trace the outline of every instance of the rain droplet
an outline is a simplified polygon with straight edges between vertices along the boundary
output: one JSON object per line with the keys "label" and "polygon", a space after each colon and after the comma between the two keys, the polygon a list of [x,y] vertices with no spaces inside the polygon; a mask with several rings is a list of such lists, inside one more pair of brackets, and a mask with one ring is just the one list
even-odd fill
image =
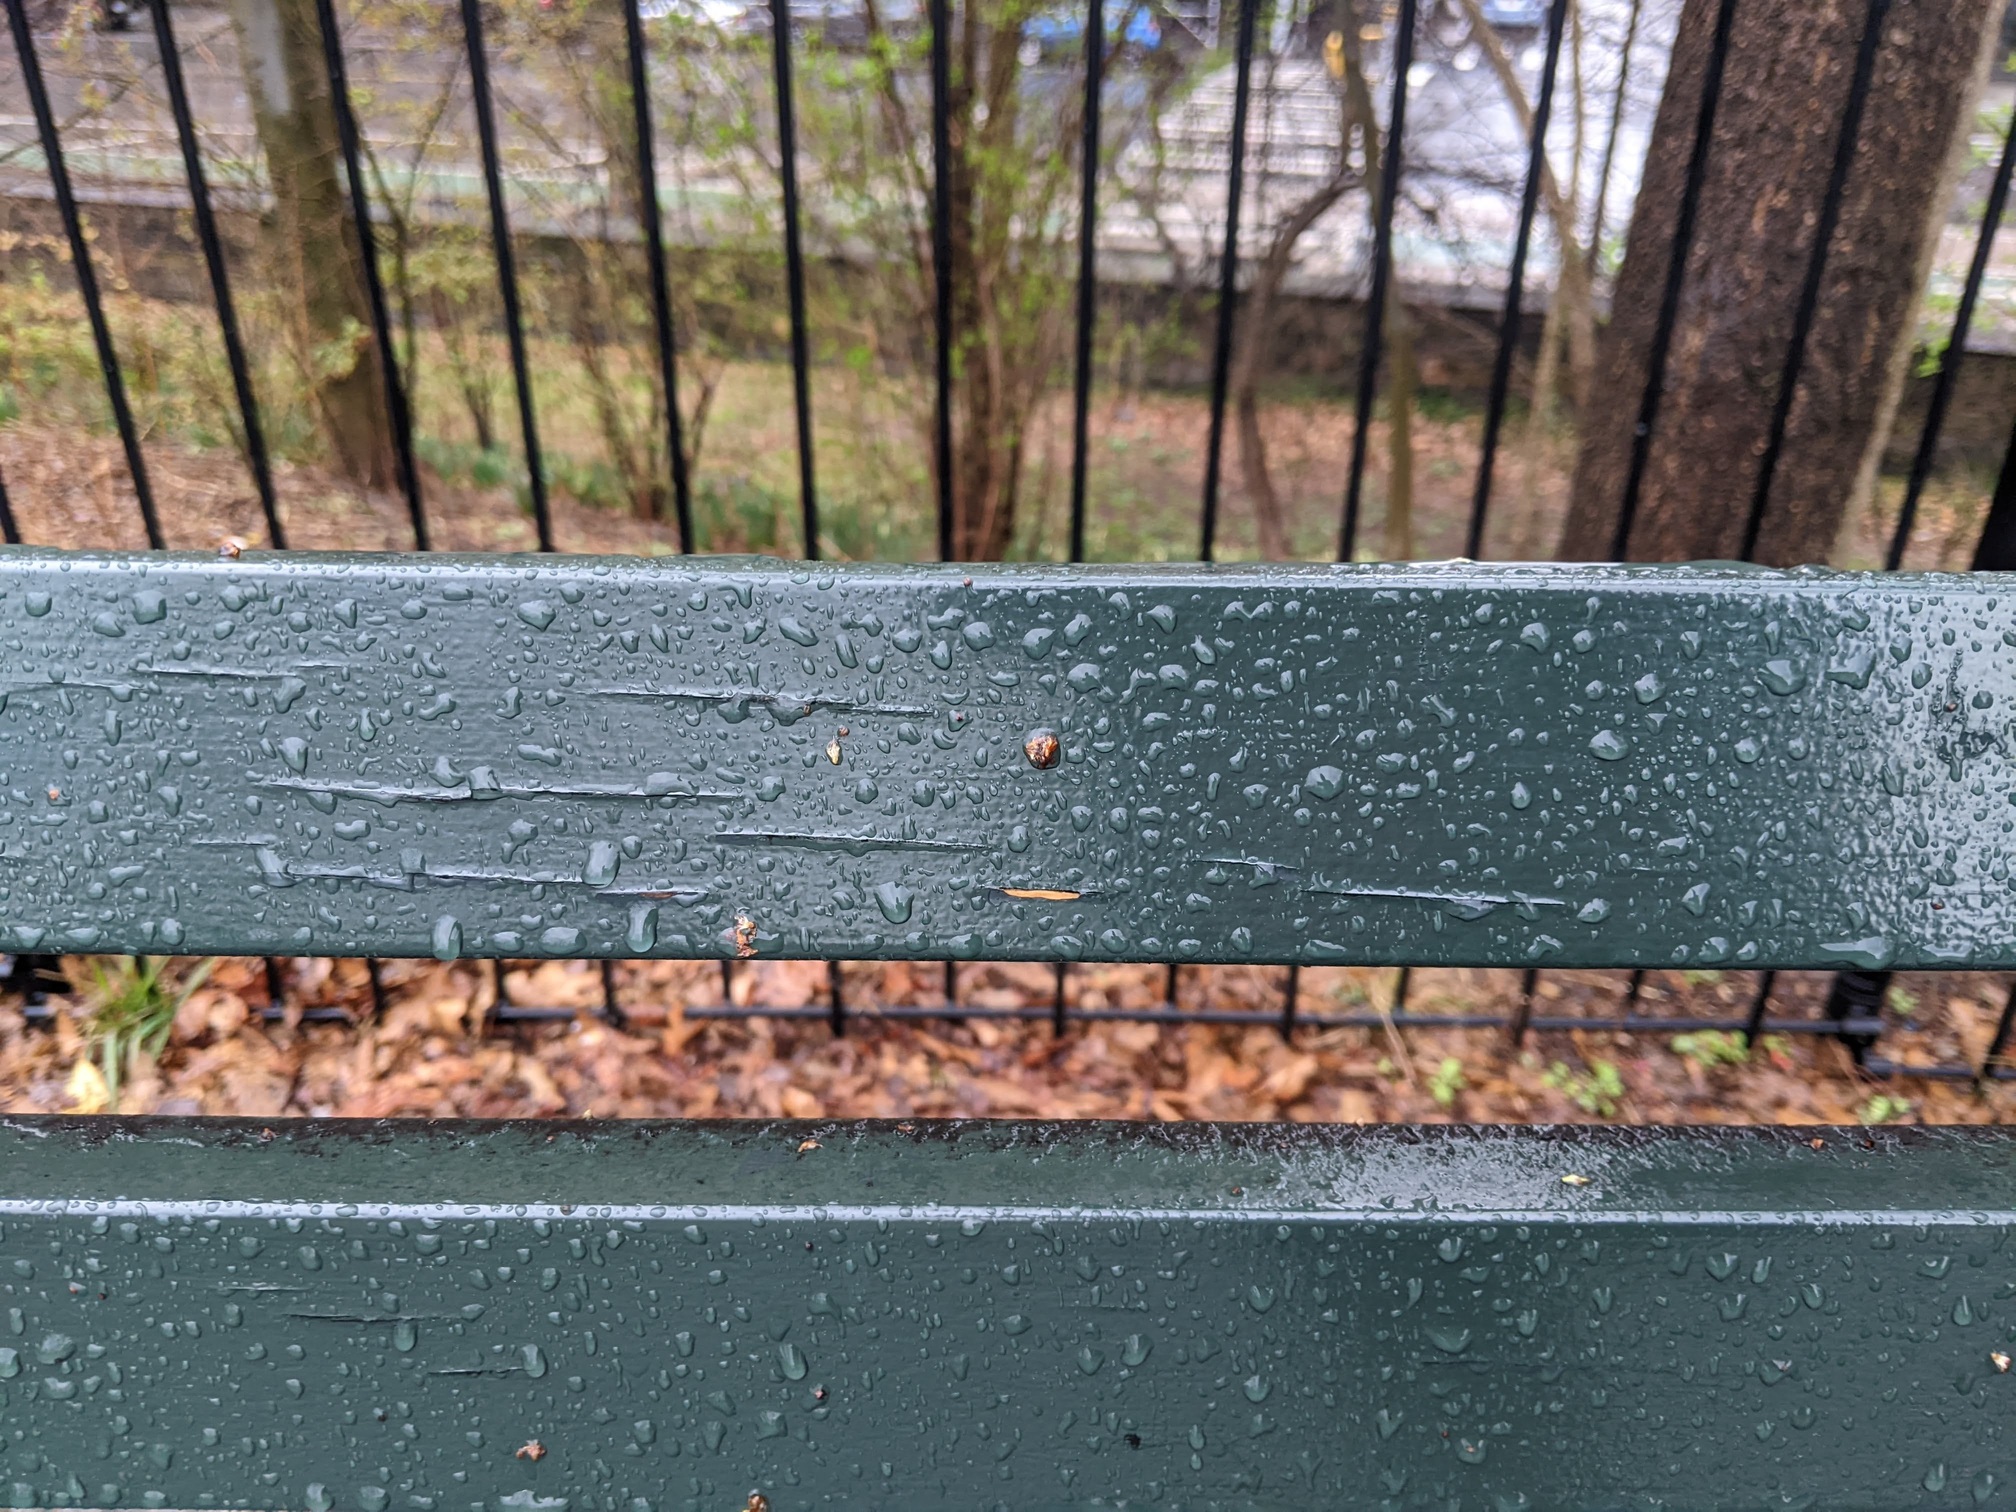
{"label": "rain droplet", "polygon": [[1467,1348],[1472,1336],[1470,1329],[1451,1326],[1430,1326],[1426,1331],[1428,1338],[1439,1349],[1450,1354],[1460,1354]]}
{"label": "rain droplet", "polygon": [[1804,671],[1788,660],[1780,658],[1766,662],[1759,674],[1760,680],[1769,691],[1780,696],[1789,696],[1805,686],[1806,676]]}
{"label": "rain droplet", "polygon": [[899,924],[907,922],[911,918],[913,899],[913,894],[910,889],[893,882],[886,882],[877,886],[874,893],[879,910],[889,922]]}
{"label": "rain droplet", "polygon": [[1598,732],[1589,742],[1589,750],[1600,759],[1607,761],[1619,761],[1628,754],[1628,742],[1615,731],[1606,729]]}

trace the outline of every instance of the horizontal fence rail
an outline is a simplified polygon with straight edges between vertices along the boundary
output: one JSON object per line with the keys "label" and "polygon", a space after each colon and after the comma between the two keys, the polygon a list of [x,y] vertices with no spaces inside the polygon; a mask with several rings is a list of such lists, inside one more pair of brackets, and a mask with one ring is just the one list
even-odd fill
{"label": "horizontal fence rail", "polygon": [[0,1230],[16,1263],[0,1273],[0,1400],[12,1438],[0,1505],[152,1506],[733,1508],[1166,1505],[1278,1512],[1298,1507],[1756,1505],[1768,1497],[1863,1508],[1971,1504],[2016,1474],[2008,1430],[2003,1291],[1993,1261],[2016,1214],[2016,1140],[2002,1131],[1459,1131],[922,1124],[457,1124],[14,1119],[0,1124]]}
{"label": "horizontal fence rail", "polygon": [[13,547],[0,557],[0,628],[11,644],[0,754],[9,772],[5,941],[16,948],[247,954],[1250,960],[1259,962],[1999,968],[2016,964],[2000,711],[2016,696],[2007,585],[1995,577],[1785,573],[1732,567],[796,568],[763,562],[519,557],[79,554]]}

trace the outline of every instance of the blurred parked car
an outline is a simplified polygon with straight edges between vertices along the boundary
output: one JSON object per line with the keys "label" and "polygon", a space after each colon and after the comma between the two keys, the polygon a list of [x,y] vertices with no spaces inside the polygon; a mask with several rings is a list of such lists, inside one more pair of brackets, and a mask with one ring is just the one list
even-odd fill
{"label": "blurred parked car", "polygon": [[[1041,12],[1025,24],[1021,55],[1024,65],[1061,58],[1082,56],[1087,13],[1074,8],[1054,8]],[[1108,52],[1130,51],[1138,55],[1154,52],[1163,45],[1164,35],[1161,23],[1147,5],[1127,0],[1105,0],[1103,14]]]}
{"label": "blurred parked car", "polygon": [[[836,50],[855,51],[866,48],[870,35],[867,6],[860,0],[789,0],[788,12],[794,37],[812,38]],[[918,0],[876,0],[876,17],[884,33],[900,36],[913,34],[919,23]],[[739,19],[727,28],[741,35],[768,35],[772,26],[772,10],[764,0],[754,0],[743,7]],[[702,3],[702,0],[678,0],[678,3]]]}
{"label": "blurred parked car", "polygon": [[677,19],[701,26],[711,26],[724,31],[735,29],[742,21],[750,7],[745,0],[639,0],[639,15],[645,21]]}
{"label": "blurred parked car", "polygon": [[1546,25],[1548,8],[1543,0],[1482,0],[1480,10],[1486,22],[1497,30],[1510,33],[1539,31]]}

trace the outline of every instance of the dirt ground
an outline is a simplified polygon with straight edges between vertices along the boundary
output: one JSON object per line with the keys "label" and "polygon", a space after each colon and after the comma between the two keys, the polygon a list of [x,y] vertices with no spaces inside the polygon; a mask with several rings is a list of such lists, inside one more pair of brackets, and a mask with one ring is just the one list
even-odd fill
{"label": "dirt ground", "polygon": [[[482,963],[385,962],[388,1009],[376,1018],[362,962],[288,961],[286,1017],[268,1023],[265,973],[258,962],[226,961],[184,1002],[162,1055],[137,1062],[120,1098],[121,1111],[279,1116],[950,1116],[1335,1121],[1890,1122],[1985,1123],[2016,1117],[2011,1086],[1865,1076],[1838,1042],[1812,1034],[1770,1034],[1738,1064],[1735,1037],[1549,1030],[1515,1051],[1499,1029],[1301,1027],[1289,1042],[1278,1031],[1283,972],[1258,968],[1186,968],[1177,993],[1182,1009],[1251,1012],[1252,1025],[1072,1022],[1059,1037],[1043,1019],[874,1020],[874,1008],[943,1004],[938,966],[851,964],[843,979],[851,1016],[843,1038],[827,1027],[825,965],[781,962],[737,966],[727,1003],[810,1011],[810,1019],[723,1020],[702,1016],[726,1006],[716,963],[622,963],[616,976],[622,1028],[604,1017],[601,975],[592,963],[546,962],[505,977],[511,1003],[576,1009],[572,1017],[539,1025],[495,1023],[496,975]],[[51,1018],[30,1025],[14,1002],[0,1006],[0,1107],[12,1111],[106,1111],[108,1101],[86,1037],[89,1004],[58,998]],[[1989,977],[1903,978],[1892,1002],[1911,1011],[1883,1041],[1883,1053],[1908,1064],[1979,1063],[2003,997]],[[1754,977],[1651,974],[1639,1009],[1681,1021],[1743,1017]],[[1517,993],[1517,972],[1417,972],[1407,1006],[1415,1014],[1510,1011]],[[964,966],[958,1000],[975,1014],[1050,1005],[1053,979],[1047,966]],[[1162,967],[1073,967],[1066,995],[1072,1011],[1153,1007],[1163,999]],[[1392,972],[1329,968],[1303,971],[1297,1004],[1306,1019],[1391,1004]],[[1547,1017],[1614,1012],[1623,982],[1615,972],[1543,976],[1535,1009]],[[1817,1018],[1824,976],[1781,976],[1772,1019]],[[72,981],[92,981],[87,963],[71,962]]]}

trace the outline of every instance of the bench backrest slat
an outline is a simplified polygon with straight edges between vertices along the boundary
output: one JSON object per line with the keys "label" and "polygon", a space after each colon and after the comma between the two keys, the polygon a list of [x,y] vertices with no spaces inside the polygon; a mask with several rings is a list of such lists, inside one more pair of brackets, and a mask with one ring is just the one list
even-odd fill
{"label": "bench backrest slat", "polygon": [[1785,574],[1738,568],[1290,568],[816,567],[751,560],[73,554],[25,549],[0,552],[0,632],[8,646],[0,724],[0,948],[175,953],[1063,958],[1599,965],[2016,965],[2007,712],[2016,698],[2016,590],[2000,578]]}
{"label": "bench backrest slat", "polygon": [[314,1512],[811,1512],[815,1508],[1386,1512],[1391,1508],[1974,1508],[2010,1482],[2004,1241],[2016,1214],[2008,1130],[1475,1130],[1080,1125],[245,1122],[8,1119],[0,1138],[0,1403],[9,1433],[0,1507],[302,1507]]}

